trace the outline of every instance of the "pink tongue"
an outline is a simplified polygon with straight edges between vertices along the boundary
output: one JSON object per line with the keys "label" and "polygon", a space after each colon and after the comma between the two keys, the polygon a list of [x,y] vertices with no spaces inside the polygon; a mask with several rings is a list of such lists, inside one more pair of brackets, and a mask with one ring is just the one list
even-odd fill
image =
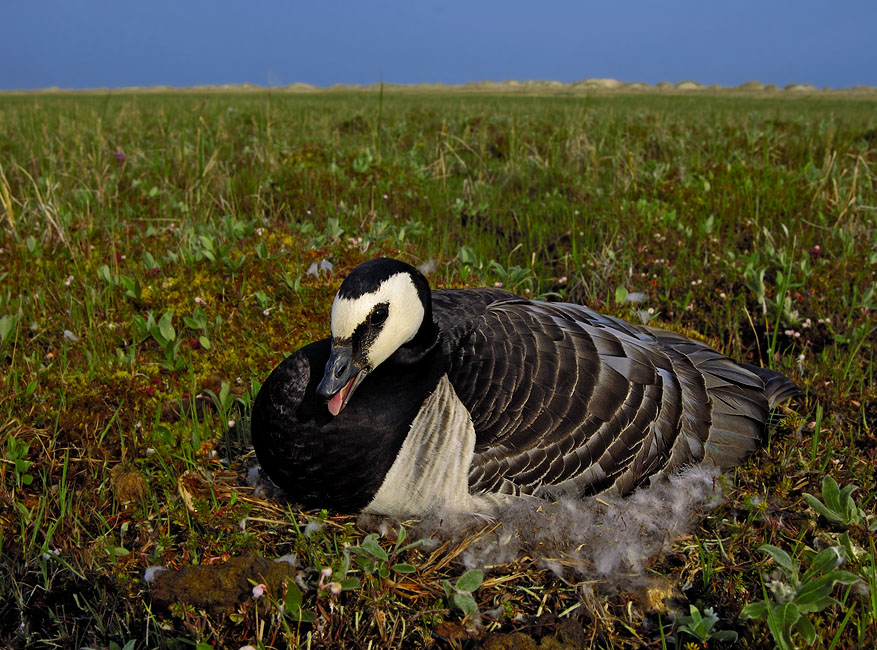
{"label": "pink tongue", "polygon": [[333,416],[337,416],[341,410],[343,405],[343,394],[346,390],[344,388],[332,397],[328,403],[328,408],[330,412]]}

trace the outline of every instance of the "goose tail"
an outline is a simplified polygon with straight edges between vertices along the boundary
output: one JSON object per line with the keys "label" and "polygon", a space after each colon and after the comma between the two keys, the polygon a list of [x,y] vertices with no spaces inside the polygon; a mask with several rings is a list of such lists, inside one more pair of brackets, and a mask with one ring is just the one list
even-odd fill
{"label": "goose tail", "polygon": [[768,405],[770,409],[774,409],[779,405],[802,394],[800,388],[791,380],[787,377],[775,371],[766,368],[755,366],[750,364],[742,363],[741,365],[762,379],[764,383],[764,394],[768,401]]}

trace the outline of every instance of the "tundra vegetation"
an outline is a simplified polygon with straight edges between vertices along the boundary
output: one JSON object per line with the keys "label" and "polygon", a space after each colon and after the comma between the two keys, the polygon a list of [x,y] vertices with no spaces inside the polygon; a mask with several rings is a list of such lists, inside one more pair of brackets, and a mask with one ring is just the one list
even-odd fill
{"label": "tundra vegetation", "polygon": [[[34,93],[0,95],[0,644],[10,647],[176,648],[309,647],[548,647],[548,641],[598,648],[720,647],[736,639],[741,648],[877,646],[877,557],[874,544],[877,401],[874,372],[877,242],[877,99],[874,95],[721,93],[492,95],[372,89],[355,92]],[[724,502],[644,567],[652,588],[610,589],[557,572],[526,554],[496,565],[469,570],[460,559],[477,534],[430,545],[402,526],[376,533],[349,514],[300,511],[252,481],[247,415],[260,382],[289,352],[328,333],[329,306],[340,279],[357,263],[380,254],[427,266],[433,286],[502,285],[522,295],[579,302],[611,314],[698,336],[730,356],[777,369],[798,382],[804,395],[747,463],[729,477]],[[159,594],[156,568],[206,567]]]}

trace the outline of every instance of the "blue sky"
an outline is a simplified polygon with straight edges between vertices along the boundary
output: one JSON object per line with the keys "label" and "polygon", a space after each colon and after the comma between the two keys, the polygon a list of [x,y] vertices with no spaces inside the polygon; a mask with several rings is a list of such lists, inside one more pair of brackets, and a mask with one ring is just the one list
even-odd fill
{"label": "blue sky", "polygon": [[860,84],[877,86],[877,0],[697,0],[480,1],[388,0],[381,2],[314,0],[307,2],[268,0],[234,1],[14,0],[4,3],[0,25],[0,89],[73,88],[240,83],[275,85],[303,82],[316,85],[425,82],[458,83],[487,80],[555,80],[568,82],[595,77],[647,82],[694,80],[704,84],[736,85],[752,79],[775,84],[803,83],[839,88]]}

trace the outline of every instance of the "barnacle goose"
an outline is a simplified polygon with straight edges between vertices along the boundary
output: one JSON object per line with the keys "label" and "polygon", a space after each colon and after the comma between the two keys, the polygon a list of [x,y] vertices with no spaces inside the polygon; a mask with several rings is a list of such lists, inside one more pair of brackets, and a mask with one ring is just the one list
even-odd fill
{"label": "barnacle goose", "polygon": [[400,261],[380,257],[357,266],[341,284],[331,310],[331,337],[305,346],[283,361],[266,380],[254,403],[251,424],[253,445],[264,471],[296,501],[305,506],[400,516],[425,514],[439,509],[489,514],[498,502],[517,496],[554,497],[612,490],[624,495],[648,479],[700,462],[726,469],[740,462],[762,439],[771,408],[799,392],[789,379],[772,371],[735,362],[703,344],[673,332],[628,323],[578,305],[527,300],[500,289],[431,290],[421,272]]}

